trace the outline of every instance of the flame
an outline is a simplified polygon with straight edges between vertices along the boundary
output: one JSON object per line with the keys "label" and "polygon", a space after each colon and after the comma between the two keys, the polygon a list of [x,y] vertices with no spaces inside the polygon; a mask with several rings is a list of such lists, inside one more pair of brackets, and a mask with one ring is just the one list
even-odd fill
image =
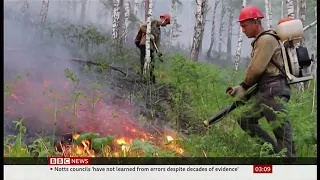
{"label": "flame", "polygon": [[[115,105],[111,104],[106,104],[100,96],[94,103],[84,99],[80,99],[75,113],[77,120],[81,120],[81,123],[76,123],[77,127],[83,131],[95,132],[109,136],[116,136],[112,145],[105,145],[103,151],[103,155],[107,157],[114,156],[114,157],[127,156],[133,156],[132,151],[133,139],[138,139],[141,141],[151,141],[153,145],[170,150],[174,150],[177,154],[182,155],[184,154],[184,150],[180,147],[172,135],[164,135],[160,131],[156,132],[150,132],[143,128],[139,127],[136,121],[129,118],[132,113],[133,105],[130,101],[117,98],[115,101],[126,109],[121,109]],[[33,110],[32,114],[40,114],[42,112],[38,110],[47,108],[54,109],[55,107],[54,100],[59,98],[51,91],[45,94],[41,94],[42,91],[39,85],[45,89],[53,85],[53,81],[48,80],[44,80],[37,85],[28,80],[27,82],[13,85],[14,91],[11,95],[12,102],[7,105],[6,110],[8,114],[23,117],[27,116],[26,112],[30,112]],[[92,149],[90,140],[85,139],[78,145],[73,143],[69,144],[59,143],[61,156],[68,157],[80,156],[89,157],[94,157],[101,156],[101,154]],[[56,118],[58,123],[56,123],[62,127],[67,128],[73,127],[71,121],[72,116],[68,115],[68,112],[60,112]],[[35,92],[35,98],[26,97],[28,93],[22,92],[27,88],[36,88],[36,90],[31,90],[31,92]],[[46,123],[53,124],[53,116],[48,115],[47,117],[43,117]],[[66,82],[61,84],[62,88],[59,90],[64,91],[72,87]],[[76,133],[71,136],[74,141],[80,137],[80,134]],[[103,92],[95,89],[94,93],[96,97],[101,95]],[[71,102],[67,98],[61,96],[60,102]],[[143,156],[142,149],[141,152],[134,154],[137,156]],[[92,106],[96,107],[93,115],[92,113]],[[29,107],[33,107],[40,108],[35,110]],[[46,96],[54,97],[48,100]],[[71,110],[75,110],[75,107],[71,106]],[[18,110],[26,108],[27,110],[20,111]],[[19,109],[15,107],[19,105]],[[58,147],[54,148],[58,151]]]}
{"label": "flame", "polygon": [[166,136],[168,141],[170,141],[168,142],[175,140],[170,136]]}

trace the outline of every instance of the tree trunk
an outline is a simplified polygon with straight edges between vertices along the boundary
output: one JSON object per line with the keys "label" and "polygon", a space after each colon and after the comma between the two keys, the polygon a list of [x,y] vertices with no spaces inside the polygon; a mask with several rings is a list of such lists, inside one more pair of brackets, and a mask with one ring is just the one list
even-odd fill
{"label": "tree trunk", "polygon": [[124,23],[122,36],[123,42],[126,42],[127,40],[128,28],[130,21],[129,22],[130,10],[130,1],[128,0],[124,0]]}
{"label": "tree trunk", "polygon": [[209,8],[207,2],[202,4],[203,14],[203,22],[202,27],[203,25],[202,33],[202,37],[201,35],[200,42],[199,53],[202,54],[203,40],[204,31],[206,23],[206,19]]}
{"label": "tree trunk", "polygon": [[284,0],[281,0],[281,19],[284,18]]}
{"label": "tree trunk", "polygon": [[73,5],[72,10],[73,8],[73,13],[72,17],[75,22],[77,22],[77,7],[78,3],[77,5],[78,1],[74,0],[73,1]]}
{"label": "tree trunk", "polygon": [[113,5],[113,20],[112,31],[112,35],[114,42],[117,42],[119,38],[119,26],[120,22],[119,24],[120,18],[120,0],[114,0]]}
{"label": "tree trunk", "polygon": [[[315,75],[313,76],[316,77],[317,67],[317,48],[315,48],[315,53],[314,60],[315,62],[313,63],[312,70],[313,73],[311,73]],[[317,0],[315,0],[315,4],[316,4],[314,9],[315,13],[315,19],[317,22]],[[316,32],[315,36],[316,44],[315,42],[315,47],[317,47],[317,23],[315,26],[315,32]]]}
{"label": "tree trunk", "polygon": [[87,0],[82,0],[81,7],[80,19],[80,23],[82,26],[85,22],[86,7],[86,4]]}
{"label": "tree trunk", "polygon": [[231,61],[232,55],[231,49],[232,45],[232,26],[233,28],[232,24],[234,16],[234,8],[230,8],[232,7],[230,5],[228,9],[229,13],[229,19],[228,32],[227,47],[227,55],[228,61]]}
{"label": "tree trunk", "polygon": [[150,46],[151,40],[150,42],[151,28],[151,24],[152,18],[151,20],[152,14],[153,3],[152,0],[148,0],[148,6],[147,23],[146,40],[146,54],[145,58],[144,70],[143,74],[146,75],[150,68],[151,56],[150,50]]}
{"label": "tree trunk", "polygon": [[[175,19],[174,15],[174,11],[176,6],[175,0],[171,0],[170,6],[169,9],[169,13],[171,17],[172,21],[172,23],[176,22],[175,21],[174,19]],[[172,42],[174,28],[174,24],[172,24],[170,27],[169,37],[168,44],[169,42],[169,46]]]}
{"label": "tree trunk", "polygon": [[149,5],[150,7],[149,2],[150,4],[149,0],[144,0],[145,2],[145,21],[147,21],[149,10],[150,8]]}
{"label": "tree trunk", "polygon": [[224,37],[222,33],[223,33],[224,27],[225,24],[223,20],[227,9],[226,6],[226,2],[222,1],[221,6],[221,15],[220,19],[221,17],[220,21],[219,34],[220,39],[219,40],[218,51],[220,56],[222,49],[221,51],[222,47],[222,43],[225,38]]}
{"label": "tree trunk", "polygon": [[194,32],[192,44],[191,51],[191,60],[196,61],[198,61],[199,52],[202,38],[204,29],[204,13],[207,1],[205,0],[196,0],[196,11],[195,15],[196,21],[194,28]]}
{"label": "tree trunk", "polygon": [[300,17],[300,7],[301,9],[300,4],[300,0],[294,0],[294,6],[296,9],[296,13],[295,14],[297,19],[301,18]]}
{"label": "tree trunk", "polygon": [[[242,29],[240,25],[238,39],[238,43],[235,57],[234,64],[234,70],[233,68],[234,73],[236,73],[238,69],[240,57],[241,56],[242,40],[243,42],[242,33]],[[243,0],[242,8],[246,7],[247,1],[245,0]]]}
{"label": "tree trunk", "polygon": [[294,4],[293,0],[286,0],[287,13],[287,17],[295,18],[294,9]]}
{"label": "tree trunk", "polygon": [[214,43],[214,41],[215,37],[214,39],[215,25],[215,20],[216,10],[218,5],[220,1],[221,0],[216,0],[214,4],[213,11],[212,21],[211,34],[211,39],[209,48],[207,52],[207,57],[211,58],[209,57],[211,57],[211,53]]}
{"label": "tree trunk", "polygon": [[133,14],[136,18],[137,17],[138,7],[138,0],[133,0]]}
{"label": "tree trunk", "polygon": [[306,13],[306,0],[300,0],[300,4],[299,2],[300,6],[299,11],[299,17],[304,25],[305,25]]}
{"label": "tree trunk", "polygon": [[271,0],[265,0],[265,4],[266,16],[266,25],[268,29],[271,29],[272,27],[272,11]]}
{"label": "tree trunk", "polygon": [[27,15],[29,12],[29,4],[28,0],[25,0],[22,7],[21,8],[21,12],[23,16]]}
{"label": "tree trunk", "polygon": [[47,16],[49,4],[49,0],[43,0],[42,3],[42,5],[40,13],[40,24],[43,24],[45,21]]}

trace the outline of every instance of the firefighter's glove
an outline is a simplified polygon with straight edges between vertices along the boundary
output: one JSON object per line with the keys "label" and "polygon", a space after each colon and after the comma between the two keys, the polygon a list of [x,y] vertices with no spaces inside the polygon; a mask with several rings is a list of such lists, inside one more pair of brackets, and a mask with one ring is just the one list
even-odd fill
{"label": "firefighter's glove", "polygon": [[236,85],[238,86],[233,87],[231,92],[229,94],[233,97],[239,100],[246,101],[246,96],[245,98],[246,94],[246,90],[240,85]]}

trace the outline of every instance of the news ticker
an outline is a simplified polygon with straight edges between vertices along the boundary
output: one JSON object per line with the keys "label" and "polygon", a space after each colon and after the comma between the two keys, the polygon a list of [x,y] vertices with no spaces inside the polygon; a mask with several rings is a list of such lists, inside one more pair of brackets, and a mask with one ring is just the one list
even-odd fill
{"label": "news ticker", "polygon": [[[66,179],[73,180],[86,180],[90,179],[97,180],[113,179],[122,180],[164,180],[162,179],[171,180],[216,180],[214,179],[221,180],[251,180],[256,179],[269,180],[281,180],[285,179],[296,180],[317,180],[317,165],[89,165],[54,164],[50,165],[4,165],[4,180],[44,180],[42,179],[50,180]],[[72,161],[70,158],[70,164]]]}

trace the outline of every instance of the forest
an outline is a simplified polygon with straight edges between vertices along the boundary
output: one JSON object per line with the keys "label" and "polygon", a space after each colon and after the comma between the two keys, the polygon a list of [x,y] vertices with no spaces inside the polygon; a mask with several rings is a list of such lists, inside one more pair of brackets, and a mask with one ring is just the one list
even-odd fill
{"label": "forest", "polygon": [[[242,82],[250,59],[252,39],[246,38],[237,22],[241,9],[249,5],[255,5],[263,11],[265,17],[262,22],[265,29],[272,29],[276,27],[279,20],[285,17],[293,17],[302,21],[304,29],[304,44],[314,59],[312,66],[312,81],[291,85],[291,99],[286,105],[293,130],[293,137],[298,157],[317,157],[317,0],[280,0],[276,1],[230,0],[68,0],[61,1],[47,0],[21,0],[17,1],[4,0],[4,157],[49,157],[53,156],[80,157],[284,157],[286,150],[270,155],[272,147],[269,143],[259,144],[238,126],[237,120],[247,107],[243,106],[237,108],[208,128],[203,123],[235,100],[225,92],[228,87],[232,87]],[[150,22],[164,13],[171,15],[171,24],[161,29],[161,44],[159,49],[163,55],[155,59],[155,68],[156,84],[150,84],[140,78],[140,52],[133,42],[141,24],[147,23],[146,51],[150,48]],[[263,117],[258,123],[271,134],[273,127]],[[147,52],[146,61],[150,62],[150,53]]]}

